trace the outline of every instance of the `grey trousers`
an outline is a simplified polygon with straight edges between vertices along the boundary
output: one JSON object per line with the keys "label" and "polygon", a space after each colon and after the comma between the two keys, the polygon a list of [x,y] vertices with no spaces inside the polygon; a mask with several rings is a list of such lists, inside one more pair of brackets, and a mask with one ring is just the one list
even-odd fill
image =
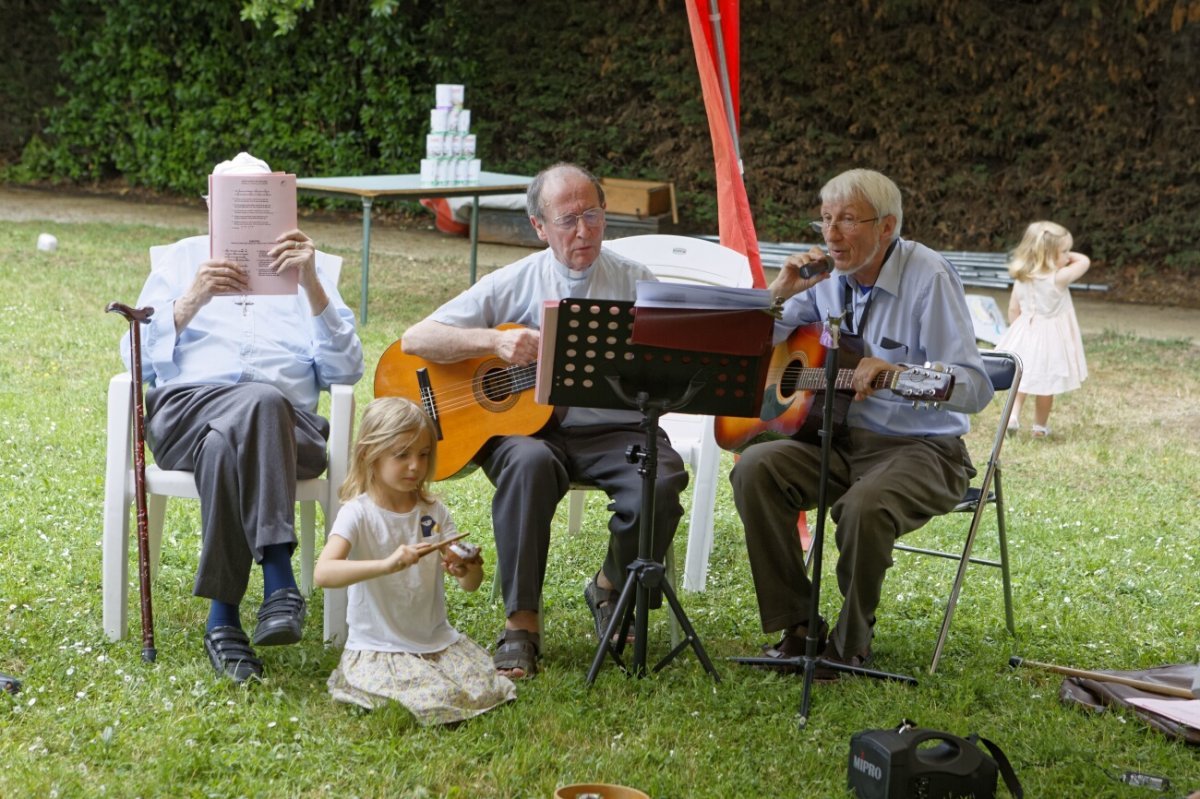
{"label": "grey trousers", "polygon": [[318,415],[295,409],[280,391],[261,382],[229,385],[187,384],[150,389],[146,394],[146,437],[157,464],[165,469],[194,471],[201,505],[202,549],[193,594],[231,604],[240,604],[245,593],[252,563],[261,561],[265,546],[296,543],[294,528],[296,480],[318,477],[326,467],[326,442],[330,424]]}
{"label": "grey trousers", "polygon": [[[886,436],[853,428],[848,435],[836,438],[831,453],[827,498],[839,552],[836,575],[844,601],[830,638],[843,658],[869,651],[885,573],[892,564],[892,549],[897,537],[923,526],[930,518],[950,511],[963,497],[975,472],[961,438],[951,436],[920,438]],[[764,632],[774,632],[810,621],[811,588],[796,527],[799,510],[812,510],[819,502],[820,446],[786,439],[760,443],[746,449],[730,474],[735,503],[745,530],[748,553]]]}
{"label": "grey trousers", "polygon": [[[624,585],[628,565],[637,558],[642,496],[642,478],[636,466],[625,461],[626,447],[645,443],[645,433],[637,425],[602,425],[562,428],[554,420],[535,436],[512,436],[496,438],[482,454],[482,469],[496,488],[492,504],[494,535],[497,547],[497,568],[504,596],[506,616],[518,611],[538,611],[548,557],[551,527],[555,509],[573,482],[589,483],[605,491],[610,499],[609,546],[602,568],[605,575],[618,589]],[[660,431],[659,441],[652,551],[654,558],[661,562],[672,540],[683,510],[679,498],[689,479],[680,455],[670,448],[666,434]]]}

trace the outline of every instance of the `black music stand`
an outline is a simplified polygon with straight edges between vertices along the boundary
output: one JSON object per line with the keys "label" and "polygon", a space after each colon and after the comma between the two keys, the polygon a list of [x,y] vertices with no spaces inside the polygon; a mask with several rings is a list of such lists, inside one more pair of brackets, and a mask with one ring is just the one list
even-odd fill
{"label": "black music stand", "polygon": [[822,554],[826,517],[829,503],[827,493],[835,411],[834,398],[837,384],[840,329],[843,314],[828,317],[826,329],[829,335],[825,337],[825,384],[823,400],[822,423],[819,432],[821,450],[818,492],[817,519],[810,544],[811,559],[809,564],[810,582],[810,615],[804,655],[792,658],[742,657],[732,659],[745,665],[803,666],[804,682],[798,727],[806,727],[811,701],[811,690],[816,667],[820,665],[836,671],[916,685],[918,680],[909,676],[884,672],[827,660],[817,651],[820,620],[819,612],[821,589]]}
{"label": "black music stand", "polygon": [[[690,645],[704,668],[717,680],[721,680],[666,578],[663,564],[653,559],[654,500],[657,471],[659,419],[666,412],[752,416],[760,409],[774,319],[762,310],[716,311],[638,308],[628,301],[566,299],[548,309],[542,325],[543,347],[555,347],[539,363],[552,363],[552,373],[543,376],[539,391],[554,405],[641,411],[646,446],[630,446],[625,459],[636,465],[643,480],[638,549],[607,630],[603,634],[586,680],[592,684],[607,652],[625,672],[646,675],[647,625],[652,593],[662,592],[685,636],[652,670],[658,672]],[[750,354],[690,350],[697,330],[719,330],[725,341]],[[633,662],[627,668],[621,656],[632,622],[634,633]]]}

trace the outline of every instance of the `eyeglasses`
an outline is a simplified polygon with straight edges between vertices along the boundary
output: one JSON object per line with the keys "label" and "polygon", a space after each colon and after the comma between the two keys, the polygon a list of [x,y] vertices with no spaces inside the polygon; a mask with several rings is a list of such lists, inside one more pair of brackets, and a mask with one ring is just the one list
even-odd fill
{"label": "eyeglasses", "polygon": [[602,224],[605,218],[605,211],[601,206],[586,210],[581,214],[570,213],[562,215],[552,220],[554,226],[565,231],[572,231],[576,229],[579,221],[583,221],[586,227],[595,228]]}
{"label": "eyeglasses", "polygon": [[855,231],[859,224],[876,221],[880,218],[856,219],[849,217],[843,217],[835,221],[832,217],[824,217],[824,218],[810,222],[810,226],[817,232],[828,232],[831,228],[836,227],[842,235],[847,235]]}

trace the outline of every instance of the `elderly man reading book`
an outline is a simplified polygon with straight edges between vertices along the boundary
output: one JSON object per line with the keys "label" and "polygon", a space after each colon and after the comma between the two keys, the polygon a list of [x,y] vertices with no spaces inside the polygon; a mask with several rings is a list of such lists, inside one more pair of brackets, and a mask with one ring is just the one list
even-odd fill
{"label": "elderly man reading book", "polygon": [[[194,471],[201,504],[202,548],[193,594],[211,601],[203,644],[216,673],[239,682],[262,676],[262,664],[252,647],[292,644],[300,641],[307,608],[292,573],[291,554],[295,547],[294,502],[296,480],[319,476],[325,468],[328,422],[316,413],[319,391],[335,383],[354,384],[364,373],[363,355],[353,316],[330,277],[318,267],[314,243],[295,228],[280,232],[268,248],[271,269],[280,274],[295,273],[298,288],[290,294],[253,294],[247,264],[210,256],[209,236],[190,237],[169,246],[163,263],[156,264],[139,297],[137,306],[156,310],[142,335],[142,374],[150,386],[146,394],[146,438],[156,461],[162,468]],[[262,567],[264,596],[251,637],[241,628],[240,607],[254,562]],[[244,153],[215,167],[213,177],[233,174],[272,175],[265,162]],[[130,362],[128,333],[122,343],[123,360]]]}

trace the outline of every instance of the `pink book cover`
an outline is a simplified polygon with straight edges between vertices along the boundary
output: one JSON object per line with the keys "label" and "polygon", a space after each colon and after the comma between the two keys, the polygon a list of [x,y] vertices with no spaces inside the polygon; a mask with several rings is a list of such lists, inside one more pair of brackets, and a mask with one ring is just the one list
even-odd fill
{"label": "pink book cover", "polygon": [[298,289],[298,273],[294,268],[278,275],[271,266],[274,260],[268,253],[277,243],[276,239],[282,234],[297,228],[296,191],[296,175],[283,173],[230,175],[209,176],[209,207],[210,257],[245,265],[248,271],[251,295],[272,295],[295,294]]}
{"label": "pink book cover", "polygon": [[540,404],[550,404],[549,399],[550,392],[553,386],[553,370],[554,348],[559,312],[559,300],[546,300],[543,305],[540,328],[539,356],[536,369],[535,396],[535,401]]}

